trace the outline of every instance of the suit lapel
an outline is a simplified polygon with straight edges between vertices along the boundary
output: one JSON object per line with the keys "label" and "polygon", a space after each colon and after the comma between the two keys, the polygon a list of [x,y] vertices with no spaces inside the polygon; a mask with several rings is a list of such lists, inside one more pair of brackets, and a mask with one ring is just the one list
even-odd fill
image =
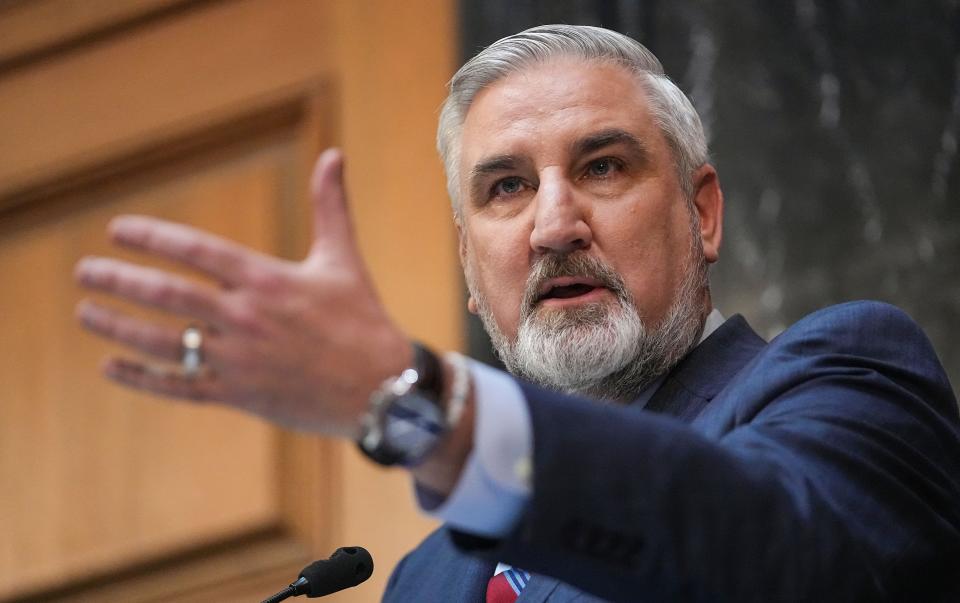
{"label": "suit lapel", "polygon": [[516,603],[541,603],[547,599],[561,584],[557,579],[537,574],[531,574],[531,579],[526,586],[521,592]]}
{"label": "suit lapel", "polygon": [[670,372],[662,385],[643,408],[647,410],[674,416],[686,422],[691,422],[720,390],[765,346],[766,342],[755,333],[739,313],[729,319],[691,352]]}
{"label": "suit lapel", "polygon": [[424,593],[444,593],[454,595],[457,602],[470,603],[485,603],[487,581],[493,575],[496,563],[462,552],[452,543],[449,528],[442,527],[429,536],[414,553],[405,558],[395,571],[396,584],[389,584],[383,599],[384,603],[400,603],[423,600]]}
{"label": "suit lapel", "polygon": [[[437,592],[458,593],[458,601],[470,603],[484,603],[486,599],[486,589],[489,579],[493,575],[496,564],[471,555],[466,555],[456,550],[455,556],[448,557],[454,560],[452,564],[442,564],[443,575],[439,575],[435,578],[445,585]],[[430,592],[435,592],[431,587]]]}
{"label": "suit lapel", "polygon": [[531,580],[518,597],[517,603],[543,603],[549,600],[558,603],[568,602],[585,603],[607,603],[607,601],[590,595],[554,578],[536,574],[532,574]]}

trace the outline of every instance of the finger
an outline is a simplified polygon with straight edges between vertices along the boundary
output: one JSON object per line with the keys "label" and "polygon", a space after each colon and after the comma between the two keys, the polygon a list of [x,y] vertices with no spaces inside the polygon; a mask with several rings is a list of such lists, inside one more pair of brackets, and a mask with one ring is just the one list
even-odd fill
{"label": "finger", "polygon": [[[183,355],[183,330],[154,324],[131,316],[117,310],[106,307],[89,300],[83,300],[77,305],[76,315],[85,328],[108,339],[142,352],[170,362],[181,362]],[[218,367],[220,359],[229,359],[230,346],[222,340],[218,332],[211,328],[204,328],[203,333],[202,353],[204,365]]]}
{"label": "finger", "polygon": [[111,258],[87,257],[79,262],[75,270],[76,279],[84,287],[116,296],[123,299],[173,313],[198,319],[222,329],[225,319],[223,310],[218,302],[217,292],[211,288],[161,270],[129,263]]}
{"label": "finger", "polygon": [[174,329],[153,324],[100,305],[85,299],[77,307],[77,315],[84,327],[99,335],[147,354],[173,362],[180,361],[182,353],[181,332]]}
{"label": "finger", "polygon": [[171,398],[198,401],[210,401],[219,399],[220,388],[215,377],[209,374],[188,378],[176,371],[147,365],[143,363],[123,358],[111,358],[103,366],[103,373],[113,381],[132,388]]}
{"label": "finger", "polygon": [[251,263],[263,260],[265,255],[231,241],[195,228],[146,216],[124,215],[111,220],[108,229],[111,238],[122,246],[156,255],[181,263],[198,270],[218,280],[228,286],[234,286],[243,282]]}
{"label": "finger", "polygon": [[347,203],[345,187],[343,181],[343,154],[337,149],[329,149],[320,155],[315,165],[311,179],[311,195],[314,212],[314,250],[321,248],[328,252],[335,251],[354,252],[353,230]]}

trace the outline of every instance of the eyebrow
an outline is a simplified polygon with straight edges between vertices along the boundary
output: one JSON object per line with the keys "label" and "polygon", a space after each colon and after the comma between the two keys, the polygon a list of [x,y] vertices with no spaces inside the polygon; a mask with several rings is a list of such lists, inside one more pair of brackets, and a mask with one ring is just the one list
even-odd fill
{"label": "eyebrow", "polygon": [[650,153],[647,147],[640,139],[626,131],[618,128],[611,128],[591,134],[574,142],[571,146],[573,156],[581,156],[615,145],[624,145],[635,155],[645,162],[649,159]]}
{"label": "eyebrow", "polygon": [[478,176],[486,175],[487,174],[515,169],[516,165],[519,161],[518,157],[514,155],[505,154],[503,155],[498,155],[487,158],[474,166],[471,171],[471,180]]}

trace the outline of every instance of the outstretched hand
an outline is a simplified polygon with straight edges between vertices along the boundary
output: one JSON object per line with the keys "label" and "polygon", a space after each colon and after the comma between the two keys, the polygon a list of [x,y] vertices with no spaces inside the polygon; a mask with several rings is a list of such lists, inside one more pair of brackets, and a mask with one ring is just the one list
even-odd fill
{"label": "outstretched hand", "polygon": [[[134,303],[174,313],[202,326],[204,371],[192,377],[147,360],[113,357],[104,364],[105,375],[122,384],[169,397],[222,402],[286,426],[337,436],[355,437],[369,395],[384,379],[410,365],[410,342],[390,319],[378,299],[355,242],[342,179],[342,156],[338,150],[328,150],[319,157],[310,183],[314,211],[314,241],[307,257],[299,263],[271,257],[195,228],[143,216],[121,216],[110,222],[109,233],[115,244],[179,263],[214,279],[220,286],[204,285],[164,271],[106,257],[87,257],[78,262],[75,273],[80,285]],[[77,307],[78,317],[87,329],[156,359],[177,363],[181,358],[181,332],[84,299]]]}

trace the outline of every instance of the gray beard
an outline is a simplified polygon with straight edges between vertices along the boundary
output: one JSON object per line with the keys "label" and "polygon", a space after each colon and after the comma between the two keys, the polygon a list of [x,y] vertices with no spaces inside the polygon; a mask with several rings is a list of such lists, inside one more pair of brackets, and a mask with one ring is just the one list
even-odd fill
{"label": "gray beard", "polygon": [[[631,295],[618,274],[600,261],[583,253],[560,256],[544,256],[532,269],[522,304],[520,324],[515,342],[508,341],[499,328],[488,306],[472,284],[468,284],[494,348],[508,371],[520,378],[550,389],[608,400],[629,401],[675,366],[699,340],[705,321],[705,300],[708,292],[707,267],[701,246],[694,244],[680,285],[664,318],[654,327],[645,324]],[[536,305],[536,296],[541,284],[548,279],[561,276],[588,276],[599,280],[615,295],[616,301],[591,304],[571,309],[545,309]]]}

